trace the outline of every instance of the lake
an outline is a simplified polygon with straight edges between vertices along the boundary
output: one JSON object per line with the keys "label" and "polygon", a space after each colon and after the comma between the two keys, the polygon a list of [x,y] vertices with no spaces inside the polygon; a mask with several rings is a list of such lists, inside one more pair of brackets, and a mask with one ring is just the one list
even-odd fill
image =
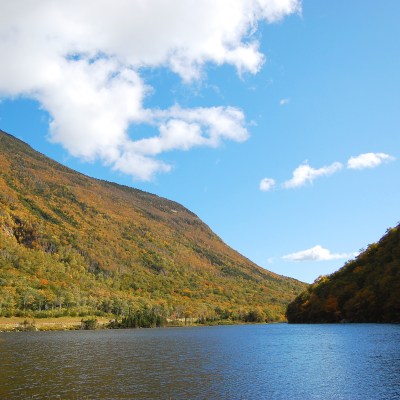
{"label": "lake", "polygon": [[358,324],[308,325],[271,324],[182,328],[48,332],[13,332],[0,334],[0,399],[6,399],[304,399],[400,399],[400,325]]}

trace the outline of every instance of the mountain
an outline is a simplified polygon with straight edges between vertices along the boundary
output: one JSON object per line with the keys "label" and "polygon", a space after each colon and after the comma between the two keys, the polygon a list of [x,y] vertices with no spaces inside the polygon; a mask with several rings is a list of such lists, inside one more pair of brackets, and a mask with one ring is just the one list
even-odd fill
{"label": "mountain", "polygon": [[287,304],[305,288],[305,284],[262,269],[226,245],[193,213],[178,203],[138,190],[85,176],[62,165],[33,150],[29,145],[0,130],[0,316],[29,315],[37,317],[60,315],[116,314],[125,315],[146,310],[159,314],[166,318],[190,318],[208,321],[223,319],[254,321],[269,320],[283,320]]}
{"label": "mountain", "polygon": [[287,308],[287,320],[292,323],[310,323],[347,321],[352,322],[400,322],[400,224],[396,227],[388,230],[378,243],[371,244],[356,259],[345,264],[343,268],[329,276],[319,278],[293,301]]}

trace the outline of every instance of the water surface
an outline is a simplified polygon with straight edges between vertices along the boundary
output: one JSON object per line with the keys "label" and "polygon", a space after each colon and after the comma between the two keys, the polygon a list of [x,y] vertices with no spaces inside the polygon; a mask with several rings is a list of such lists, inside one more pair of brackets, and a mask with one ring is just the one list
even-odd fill
{"label": "water surface", "polygon": [[273,324],[211,327],[55,332],[20,332],[0,334],[0,399],[269,399],[400,399],[400,325],[352,324],[324,325],[299,325]]}

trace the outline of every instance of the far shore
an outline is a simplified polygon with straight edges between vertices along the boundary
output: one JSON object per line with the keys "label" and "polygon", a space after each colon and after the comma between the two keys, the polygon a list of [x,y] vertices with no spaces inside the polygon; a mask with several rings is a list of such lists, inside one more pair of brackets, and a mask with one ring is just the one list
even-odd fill
{"label": "far shore", "polygon": [[[85,329],[82,321],[96,320],[95,327],[90,329],[135,329],[133,328],[113,328],[108,326],[113,319],[112,317],[84,316],[86,317],[55,317],[43,318],[21,317],[0,317],[0,332],[13,332],[36,331],[64,331]],[[234,325],[255,324],[238,321],[222,320],[203,324],[192,321],[188,321],[185,323],[183,319],[178,321],[171,321],[163,327],[178,327],[203,326],[226,325]]]}

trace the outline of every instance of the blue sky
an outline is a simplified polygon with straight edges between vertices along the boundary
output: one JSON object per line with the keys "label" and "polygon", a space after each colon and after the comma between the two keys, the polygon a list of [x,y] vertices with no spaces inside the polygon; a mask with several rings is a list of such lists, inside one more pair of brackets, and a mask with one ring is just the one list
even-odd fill
{"label": "blue sky", "polygon": [[77,0],[49,7],[49,0],[39,0],[32,9],[22,1],[0,4],[0,49],[3,55],[0,70],[0,128],[22,139],[41,152],[85,174],[131,186],[180,202],[198,215],[228,244],[259,265],[272,271],[308,282],[336,270],[362,248],[375,241],[399,221],[400,81],[400,4],[397,0],[371,1],[318,1],[276,0],[221,1],[217,7],[212,1],[179,3],[171,0],[168,11],[156,0],[141,5],[104,1],[101,8],[89,0],[84,6]]}

